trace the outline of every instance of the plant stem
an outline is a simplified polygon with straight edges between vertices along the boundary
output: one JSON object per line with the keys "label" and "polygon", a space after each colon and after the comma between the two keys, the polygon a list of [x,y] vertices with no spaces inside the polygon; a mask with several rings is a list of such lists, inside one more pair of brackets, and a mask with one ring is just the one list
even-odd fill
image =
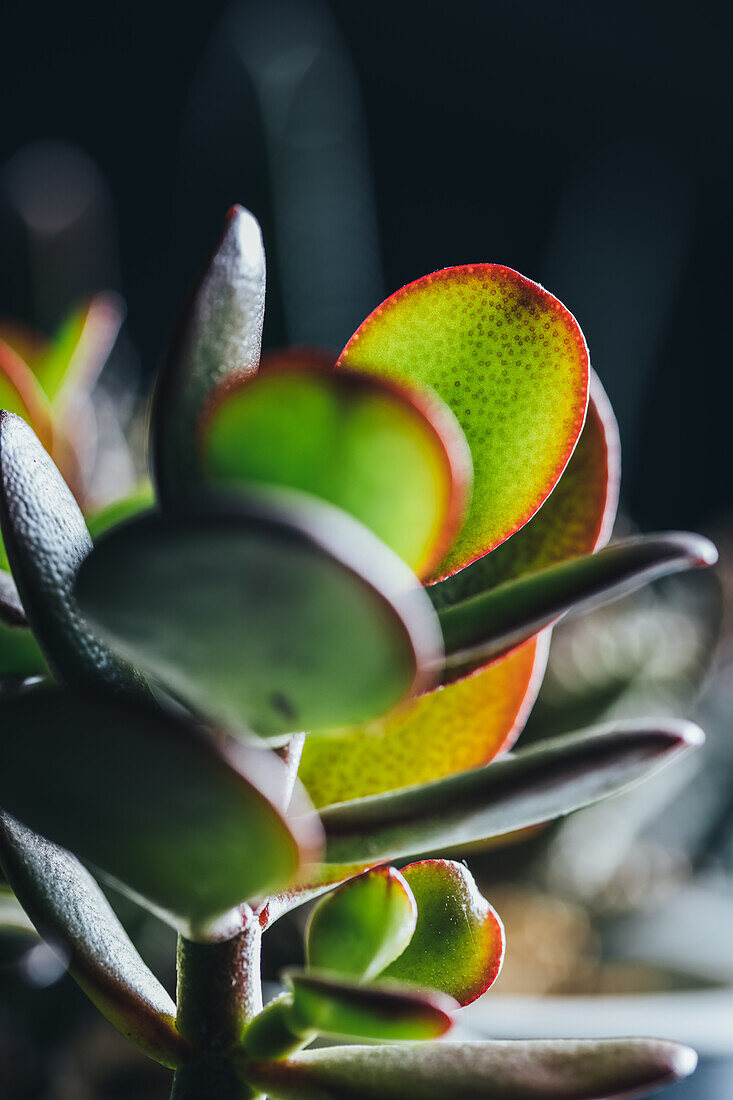
{"label": "plant stem", "polygon": [[193,1061],[176,1072],[171,1100],[197,1100],[214,1096],[219,1100],[238,1100],[254,1094],[241,1082],[226,1055],[227,1049],[240,1044],[245,1026],[262,1008],[260,968],[261,927],[258,918],[251,914],[239,935],[221,942],[195,942],[179,936],[177,956],[177,1027],[181,1034],[191,1045],[195,1053]]}

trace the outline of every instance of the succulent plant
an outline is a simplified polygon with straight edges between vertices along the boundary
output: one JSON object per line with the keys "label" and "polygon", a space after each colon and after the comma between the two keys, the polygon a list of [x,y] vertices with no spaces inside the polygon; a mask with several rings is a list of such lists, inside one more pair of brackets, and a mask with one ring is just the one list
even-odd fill
{"label": "succulent plant", "polygon": [[[463,864],[442,857],[477,842],[557,817],[611,795],[700,744],[700,730],[680,720],[625,722],[558,737],[510,755],[541,681],[552,624],[669,572],[712,564],[716,551],[703,537],[678,533],[631,539],[607,547],[618,494],[618,439],[612,414],[574,317],[544,289],[508,268],[485,264],[447,269],[411,283],[374,310],[338,357],[306,348],[260,357],[266,268],[259,225],[236,207],[170,342],[155,391],[150,425],[156,504],[106,531],[94,545],[73,495],[40,439],[15,411],[0,413],[0,521],[12,574],[2,575],[3,675],[25,678],[2,695],[0,861],[13,896],[94,1003],[132,1043],[174,1072],[174,1097],[433,1098],[459,1087],[465,1097],[577,1100],[638,1094],[692,1071],[694,1052],[663,1040],[438,1043],[457,1009],[486,991],[499,973],[505,944],[501,922]],[[96,880],[114,884],[179,933],[177,1006],[138,955]],[[318,897],[306,930],[306,965],[283,974],[283,994],[263,1008],[259,966],[262,933],[285,912]],[[319,1036],[368,1040],[368,1044],[302,1049]]]}

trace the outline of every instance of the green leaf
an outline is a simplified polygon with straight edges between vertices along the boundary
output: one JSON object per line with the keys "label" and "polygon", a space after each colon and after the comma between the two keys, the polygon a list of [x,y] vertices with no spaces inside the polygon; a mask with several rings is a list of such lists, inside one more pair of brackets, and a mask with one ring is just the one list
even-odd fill
{"label": "green leaf", "polygon": [[411,786],[485,764],[512,745],[520,733],[541,684],[550,637],[540,636],[474,675],[406,701],[383,716],[355,726],[329,731],[326,736],[306,738],[299,775],[316,807]]}
{"label": "green leaf", "polygon": [[664,1086],[693,1073],[698,1059],[693,1050],[678,1043],[651,1039],[592,1040],[554,1040],[400,1044],[384,1046],[346,1046],[303,1052],[284,1062],[241,1062],[242,1076],[274,1100],[445,1100],[446,1096],[460,1095],[461,1100],[608,1100],[635,1095]]}
{"label": "green leaf", "polygon": [[500,546],[444,580],[430,586],[427,591],[435,607],[442,608],[490,589],[501,583],[578,556],[591,553],[606,545],[610,537],[617,508],[620,479],[620,444],[618,428],[610,403],[595,373],[591,371],[590,399],[586,420],[575,450],[556,487],[532,519]]}
{"label": "green leaf", "polygon": [[445,269],[413,282],[388,298],[363,322],[342,353],[339,365],[434,389],[453,410],[468,440],[474,463],[474,488],[470,512],[463,529],[436,574],[452,573],[498,545],[531,518],[554,487],[572,453],[586,414],[588,379],[588,352],[579,325],[564,306],[541,287],[508,268],[487,263]]}
{"label": "green leaf", "polygon": [[440,1036],[450,1028],[452,1022],[450,1012],[459,1006],[446,995],[420,993],[414,990],[388,986],[364,986],[337,980],[325,975],[306,974],[292,970],[285,975],[294,995],[291,1016],[295,1030],[305,1035],[311,1031],[334,1036],[392,1040],[424,1040]]}
{"label": "green leaf", "polygon": [[201,427],[202,465],[215,483],[246,484],[253,481],[306,491],[343,508],[370,528],[418,573],[428,575],[447,551],[462,520],[471,478],[471,458],[463,433],[447,407],[435,395],[419,393],[357,373],[327,370],[295,352],[235,388],[228,384],[214,400]]}
{"label": "green leaf", "polygon": [[304,495],[274,489],[180,514],[146,514],[103,536],[78,575],[77,596],[88,618],[114,646],[195,708],[238,733],[252,731],[267,737],[303,730],[316,730],[382,713],[427,679],[439,659],[440,643],[432,606],[412,573],[374,536],[344,512]]}
{"label": "green leaf", "polygon": [[432,859],[408,865],[402,872],[417,901],[417,923],[414,935],[405,949],[379,976],[444,992],[463,1005],[469,1004],[487,990],[497,978],[503,962],[505,941],[503,926],[494,909],[481,894],[466,866],[455,861]]}
{"label": "green leaf", "polygon": [[317,856],[320,840],[318,821],[300,798],[300,815],[287,823],[279,807],[286,769],[276,755],[204,732],[182,713],[165,711],[141,700],[47,687],[28,688],[0,700],[0,805],[36,831],[88,861],[191,938],[204,934],[200,929],[241,903],[287,885],[302,859]]}
{"label": "green leaf", "polygon": [[252,214],[235,205],[229,212],[222,236],[180,319],[158,379],[152,408],[151,447],[155,482],[161,498],[168,501],[186,491],[199,475],[195,441],[199,417],[214,389],[226,380],[233,382],[255,373],[258,367],[265,300],[265,259],[260,228]]}
{"label": "green leaf", "polygon": [[657,769],[660,765],[683,752],[700,746],[704,735],[694,724],[673,719],[656,722],[617,723],[543,742],[486,766],[400,791],[342,803],[319,812],[328,838],[326,862],[386,861],[417,854],[456,848],[561,816],[616,793]]}
{"label": "green leaf", "polygon": [[12,576],[4,570],[0,570],[0,678],[5,677],[21,678],[48,674],[48,665],[30,629]]}
{"label": "green leaf", "polygon": [[305,939],[307,965],[310,969],[333,972],[366,982],[371,981],[405,950],[416,928],[417,910],[412,892],[400,873],[392,867],[378,867],[351,879],[320,900],[311,913],[306,930]]}
{"label": "green leaf", "polygon": [[72,590],[79,566],[91,549],[92,545],[81,511],[56,467],[33,432],[19,416],[0,411],[0,520],[4,542],[22,605],[36,639],[54,674],[71,685],[102,684],[140,694],[147,691],[142,678],[92,633],[79,612]]}
{"label": "green leaf", "polygon": [[67,316],[45,350],[39,357],[34,366],[35,375],[51,404],[59,410],[78,392],[88,393],[92,388],[107,360],[116,340],[125,312],[124,302],[116,295],[111,293],[100,293],[82,303]]}
{"label": "green leaf", "polygon": [[459,602],[439,612],[446,650],[446,679],[457,679],[509,651],[570,610],[575,615],[627,594],[657,578],[686,569],[711,566],[717,559],[717,551],[710,541],[699,535],[677,532],[629,539],[614,544],[596,553],[564,562],[521,577]]}
{"label": "green leaf", "polygon": [[187,1056],[187,1045],[175,1029],[175,1005],[159,982],[143,962],[92,876],[73,855],[36,834],[6,813],[0,810],[0,864],[34,926],[60,956],[72,975],[93,1002],[122,1034],[151,1057],[169,1067],[176,1067]]}

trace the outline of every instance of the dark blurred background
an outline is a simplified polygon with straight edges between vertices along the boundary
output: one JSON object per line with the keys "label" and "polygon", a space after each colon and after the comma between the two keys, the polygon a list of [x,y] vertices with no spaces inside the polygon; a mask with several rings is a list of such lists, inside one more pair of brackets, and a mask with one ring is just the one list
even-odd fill
{"label": "dark blurred background", "polygon": [[2,16],[2,59],[0,312],[49,328],[80,291],[112,284],[129,302],[128,328],[149,378],[178,305],[216,236],[225,208],[236,200],[254,209],[264,226],[270,275],[266,341],[316,340],[340,347],[381,295],[434,268],[479,260],[501,261],[544,283],[576,312],[621,421],[625,459],[624,492],[633,517],[643,526],[701,526],[719,517],[731,497],[731,342],[728,315],[732,229],[730,8],[718,3],[687,7],[620,0],[614,4],[460,1],[450,3],[265,0],[179,4],[130,2],[122,5],[11,3]]}
{"label": "dark blurred background", "polygon": [[[623,503],[627,520],[644,528],[689,527],[727,536],[732,506],[730,259],[733,244],[731,131],[730,8],[710,3],[679,9],[664,3],[537,3],[317,0],[211,0],[206,3],[40,4],[28,1],[8,5],[0,18],[0,318],[10,317],[48,333],[83,293],[108,287],[120,292],[129,306],[121,344],[126,367],[145,394],[181,301],[216,238],[226,208],[235,201],[252,208],[263,225],[268,257],[267,346],[301,341],[341,348],[360,321],[389,291],[435,268],[478,261],[499,261],[543,283],[576,313],[620,421],[624,458]],[[127,1056],[68,980],[60,982],[48,955],[31,953],[22,975],[0,972],[0,1066],[16,1066],[17,1098],[163,1097],[166,1081]],[[664,851],[683,851],[687,867],[708,873],[701,911],[724,927],[733,903],[720,852],[733,867],[733,814],[729,725],[733,647],[728,643],[702,707],[715,752],[694,797],[662,793]],[[600,622],[595,636],[636,638],[642,660],[678,631],[652,602]],[[715,1041],[694,1080],[671,1091],[670,1097],[722,1100],[733,1086],[724,1042]],[[662,939],[658,914],[620,927],[626,942]],[[148,920],[137,938],[152,960],[167,959],[168,945]],[[566,655],[560,643],[539,715],[546,726]],[[583,938],[587,912],[558,921],[559,937]],[[50,1047],[53,1061],[42,1073],[17,1069]],[[581,833],[611,836],[617,826],[589,821]],[[592,912],[587,881],[567,890]],[[675,926],[667,909],[668,965],[675,951]],[[698,839],[678,840],[690,820]],[[628,848],[637,835],[627,807]],[[716,968],[733,980],[730,956]],[[711,1021],[725,1011],[707,998]],[[686,928],[700,927],[693,908]],[[585,857],[597,868],[596,846]],[[125,914],[133,929],[141,914]]]}

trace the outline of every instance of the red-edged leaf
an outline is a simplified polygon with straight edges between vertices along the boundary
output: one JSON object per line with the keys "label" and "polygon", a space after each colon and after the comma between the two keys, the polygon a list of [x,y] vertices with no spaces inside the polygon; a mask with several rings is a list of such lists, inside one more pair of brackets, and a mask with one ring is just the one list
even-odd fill
{"label": "red-edged leaf", "polygon": [[236,486],[259,482],[308,492],[348,511],[377,534],[418,573],[428,575],[450,545],[463,518],[471,477],[471,458],[465,438],[451,411],[435,396],[356,372],[325,370],[306,354],[304,363],[294,354],[282,357],[280,363],[234,385],[226,383],[212,399],[198,426],[202,468],[212,483]]}
{"label": "red-edged leaf", "polygon": [[468,1004],[488,990],[498,976],[503,962],[505,942],[503,925],[491,905],[480,893],[472,876],[464,864],[449,860],[434,859],[417,862],[403,869],[402,873],[417,901],[417,925],[407,948],[380,974],[380,979],[389,978],[447,993],[462,1005]]}
{"label": "red-edged leaf", "polygon": [[595,373],[591,372],[590,400],[587,418],[575,450],[555,489],[532,519],[501,546],[450,577],[429,587],[428,592],[435,605],[441,608],[519,576],[574,557],[590,553],[606,545],[610,537],[618,503],[620,475],[620,448],[618,428],[610,403]]}
{"label": "red-edged leaf", "polygon": [[404,1044],[338,1047],[302,1052],[283,1062],[241,1062],[241,1077],[275,1100],[441,1100],[457,1094],[463,1100],[605,1100],[642,1095],[693,1073],[698,1059],[694,1051],[680,1044],[655,1039],[621,1039],[596,1041],[560,1040]]}
{"label": "red-edged leaf", "polygon": [[33,426],[45,449],[50,452],[53,447],[53,428],[49,404],[31,369],[10,345],[0,338],[0,408],[20,416]]}
{"label": "red-edged leaf", "polygon": [[425,782],[487,763],[516,740],[532,707],[544,673],[549,638],[539,638],[473,676],[403,704],[383,718],[314,738],[306,738],[299,775],[316,806],[321,806]]}
{"label": "red-edged leaf", "polygon": [[498,265],[478,264],[445,269],[415,281],[392,295],[363,322],[342,353],[339,364],[434,389],[454,411],[470,445],[474,466],[474,489],[470,512],[461,533],[435,574],[450,574],[494,548],[531,518],[556,484],[575,447],[586,413],[589,369],[587,348],[581,330],[568,310],[543,288],[510,269]]}

